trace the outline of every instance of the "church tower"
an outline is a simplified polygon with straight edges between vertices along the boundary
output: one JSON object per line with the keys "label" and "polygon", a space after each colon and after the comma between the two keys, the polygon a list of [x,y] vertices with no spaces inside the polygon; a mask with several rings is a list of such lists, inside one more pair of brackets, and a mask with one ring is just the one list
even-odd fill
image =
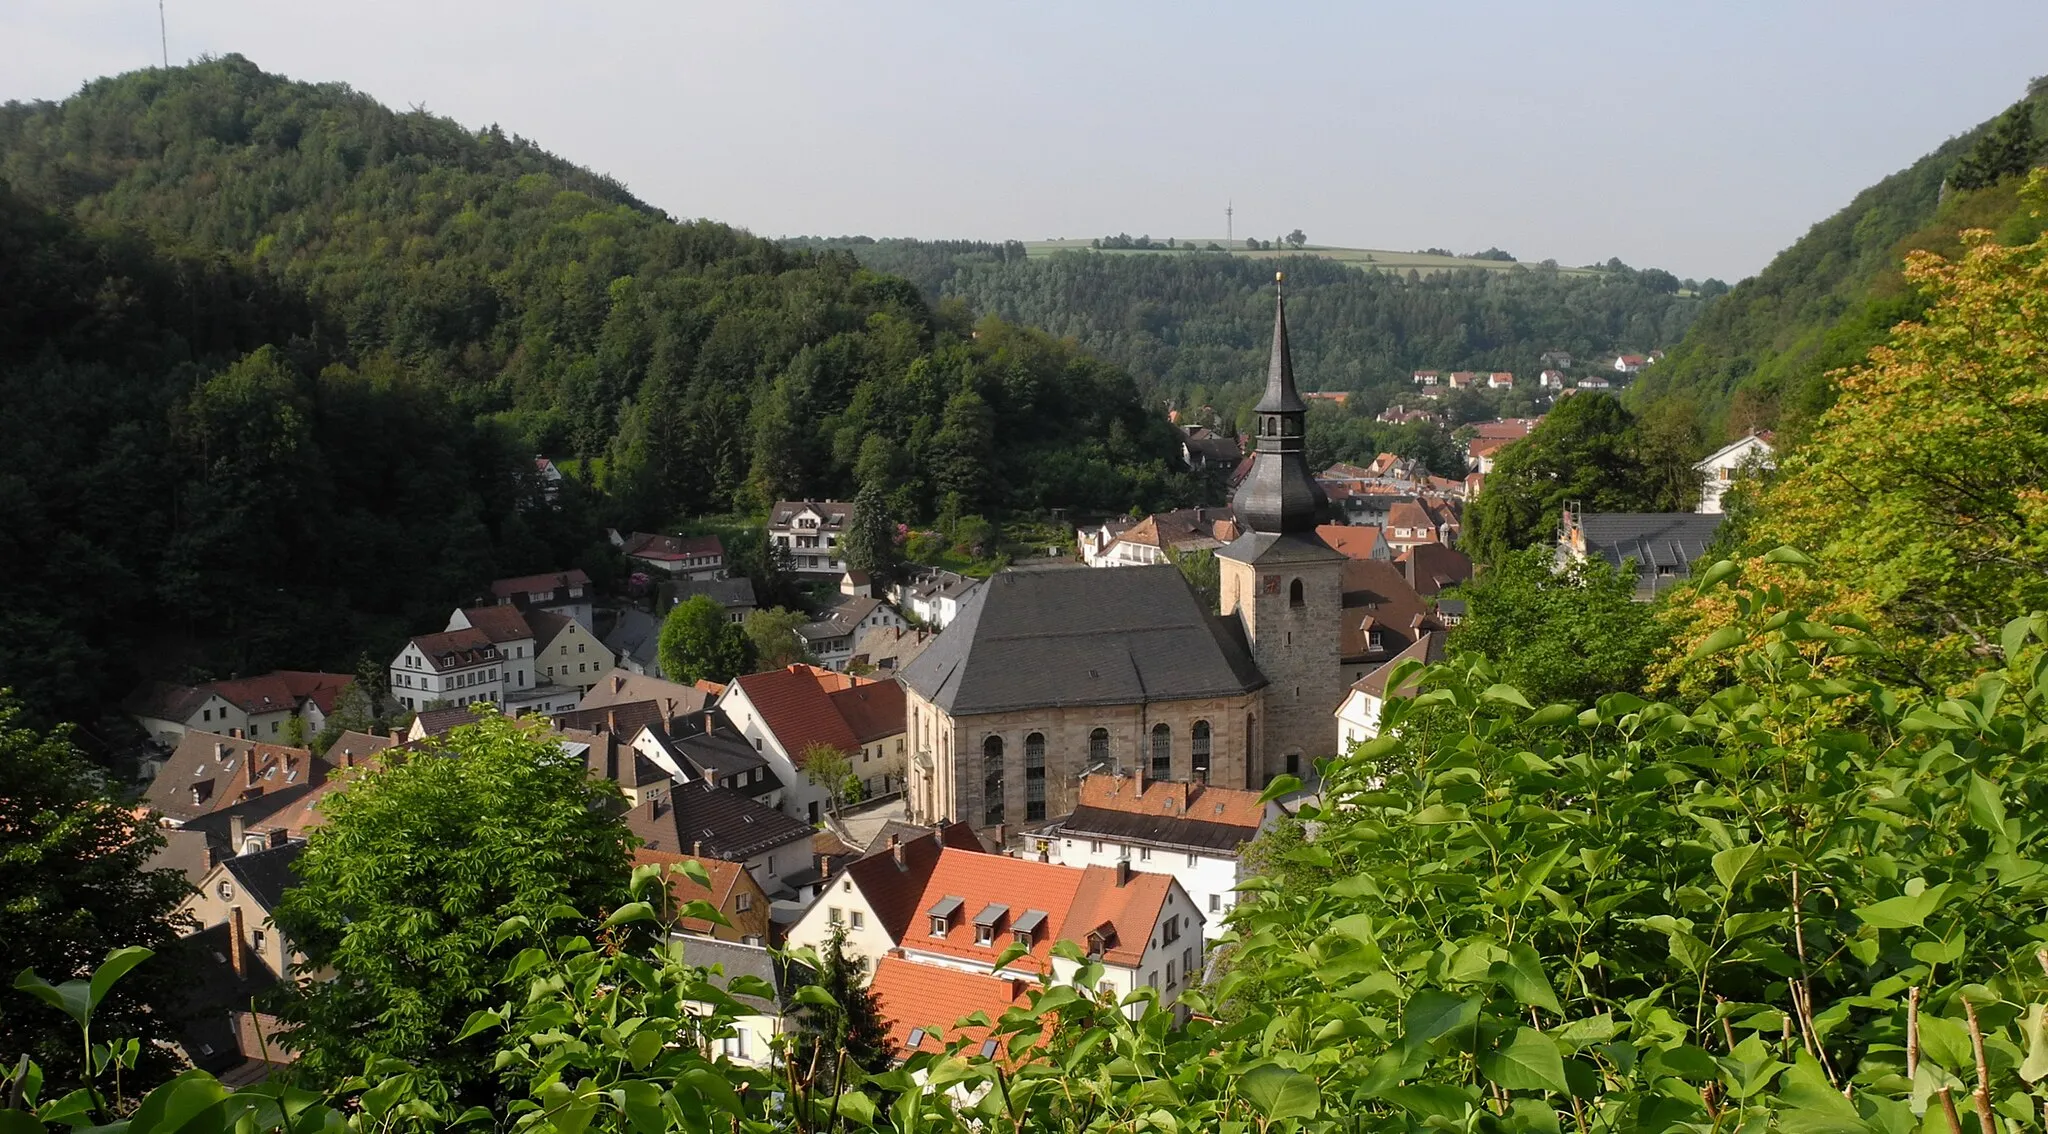
{"label": "church tower", "polygon": [[1341,659],[1343,557],[1315,534],[1327,511],[1327,499],[1307,467],[1304,433],[1307,408],[1295,387],[1282,296],[1276,295],[1275,325],[1265,391],[1257,407],[1256,448],[1252,467],[1232,501],[1243,535],[1219,551],[1221,614],[1238,616],[1258,667],[1267,680],[1260,719],[1251,722],[1246,787],[1258,787],[1282,772],[1307,776],[1315,759],[1336,752],[1335,711],[1343,695]]}

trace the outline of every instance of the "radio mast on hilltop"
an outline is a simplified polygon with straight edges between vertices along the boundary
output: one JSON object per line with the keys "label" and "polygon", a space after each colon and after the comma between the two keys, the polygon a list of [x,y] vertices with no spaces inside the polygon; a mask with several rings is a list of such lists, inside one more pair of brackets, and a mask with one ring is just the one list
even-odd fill
{"label": "radio mast on hilltop", "polygon": [[1234,243],[1233,219],[1234,215],[1234,201],[1227,200],[1226,211],[1226,243]]}

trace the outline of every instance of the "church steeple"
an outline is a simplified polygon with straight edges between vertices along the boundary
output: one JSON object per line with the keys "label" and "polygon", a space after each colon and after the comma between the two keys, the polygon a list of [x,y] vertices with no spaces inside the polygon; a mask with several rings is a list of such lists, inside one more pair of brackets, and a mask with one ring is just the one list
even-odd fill
{"label": "church steeple", "polygon": [[1257,415],[1257,443],[1252,467],[1232,501],[1238,521],[1252,532],[1280,534],[1311,532],[1321,521],[1328,501],[1306,466],[1304,433],[1307,408],[1295,386],[1282,296],[1277,285],[1284,277],[1276,273],[1276,309],[1272,348],[1264,394],[1253,410]]}

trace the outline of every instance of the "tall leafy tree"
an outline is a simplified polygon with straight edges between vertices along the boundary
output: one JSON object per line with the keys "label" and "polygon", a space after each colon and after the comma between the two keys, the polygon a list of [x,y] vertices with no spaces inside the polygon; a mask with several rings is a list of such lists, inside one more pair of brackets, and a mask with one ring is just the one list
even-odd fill
{"label": "tall leafy tree", "polygon": [[1989,186],[2004,178],[2026,172],[2041,154],[2042,144],[2034,123],[2034,108],[2031,100],[2021,100],[2010,107],[1991,123],[1969,152],[1957,162],[1950,174],[1950,183],[1960,189],[1977,189]]}
{"label": "tall leafy tree", "polygon": [[1583,394],[1563,400],[1529,435],[1502,449],[1479,497],[1469,505],[1466,517],[1466,547],[1476,560],[1491,563],[1512,551],[1554,538],[1564,506],[1576,505],[1587,511],[1660,511],[1678,504],[1660,496],[1640,457],[1634,418],[1616,399],[1602,394]]}
{"label": "tall leafy tree", "polygon": [[810,620],[804,613],[779,607],[749,611],[743,625],[755,666],[763,670],[780,668],[810,660],[810,655],[802,639],[796,631]]}
{"label": "tall leafy tree", "polygon": [[705,680],[724,682],[748,670],[751,663],[749,639],[743,627],[730,621],[723,606],[707,595],[698,595],[671,608],[663,622],[656,647],[663,674],[670,680],[687,683]]}
{"label": "tall leafy tree", "polygon": [[492,1079],[490,1042],[457,1039],[471,1012],[485,1007],[507,962],[541,940],[551,909],[564,903],[597,917],[622,902],[629,874],[626,831],[616,817],[618,790],[536,727],[489,715],[446,735],[434,747],[377,766],[322,802],[326,822],[313,833],[295,866],[297,880],[273,915],[280,929],[307,958],[306,976],[280,1005],[303,1070],[327,1083],[360,1071],[373,1056],[406,1060],[464,1098],[487,1088]]}
{"label": "tall leafy tree", "polygon": [[[185,983],[176,946],[179,924],[171,915],[190,889],[181,872],[145,868],[164,841],[156,823],[113,798],[103,786],[103,772],[92,767],[71,743],[65,727],[42,732],[28,727],[13,696],[0,690],[0,915],[7,927],[0,935],[0,976],[8,985],[26,968],[54,984],[86,975],[114,948],[135,945],[156,950],[161,956],[130,975],[98,1009],[105,1036],[141,1039],[145,1075],[162,1075],[171,1061],[153,1042],[175,1037]],[[72,1078],[81,1071],[77,1026],[60,1011],[36,1000],[10,997],[0,1015],[0,1050],[10,1060],[27,1053],[55,1077]]]}
{"label": "tall leafy tree", "polygon": [[882,487],[871,480],[862,486],[854,498],[848,529],[841,544],[845,560],[850,567],[873,574],[884,573],[894,565],[896,554],[894,531]]}
{"label": "tall leafy tree", "polygon": [[1584,705],[1609,692],[1640,691],[1648,667],[1668,635],[1651,605],[1634,601],[1635,577],[1597,558],[1556,570],[1553,550],[1539,546],[1502,555],[1477,577],[1459,586],[1457,593],[1467,601],[1467,615],[1451,633],[1453,649],[1489,657],[1502,678],[1539,703],[1566,702]]}
{"label": "tall leafy tree", "polygon": [[829,1093],[839,1090],[842,1084],[860,1081],[861,1073],[876,1074],[886,1071],[895,1059],[895,1048],[877,1002],[867,986],[866,962],[847,951],[845,927],[837,927],[819,955],[816,985],[829,995],[830,1004],[812,1003],[802,1015],[792,1062],[794,1074],[816,1092]]}

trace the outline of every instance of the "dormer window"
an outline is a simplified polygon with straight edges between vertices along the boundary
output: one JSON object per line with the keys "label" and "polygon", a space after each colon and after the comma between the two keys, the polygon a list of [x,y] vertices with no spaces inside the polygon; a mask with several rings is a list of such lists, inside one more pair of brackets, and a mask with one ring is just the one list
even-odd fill
{"label": "dormer window", "polygon": [[992,945],[1000,924],[1008,916],[1008,905],[992,903],[983,909],[974,919],[976,944],[983,946]]}
{"label": "dormer window", "polygon": [[1015,943],[1028,947],[1034,944],[1039,931],[1044,925],[1048,916],[1044,910],[1028,909],[1013,924],[1011,929]]}
{"label": "dormer window", "polygon": [[956,896],[946,896],[927,911],[930,922],[931,936],[944,938],[949,930],[952,919],[964,907],[964,900]]}

